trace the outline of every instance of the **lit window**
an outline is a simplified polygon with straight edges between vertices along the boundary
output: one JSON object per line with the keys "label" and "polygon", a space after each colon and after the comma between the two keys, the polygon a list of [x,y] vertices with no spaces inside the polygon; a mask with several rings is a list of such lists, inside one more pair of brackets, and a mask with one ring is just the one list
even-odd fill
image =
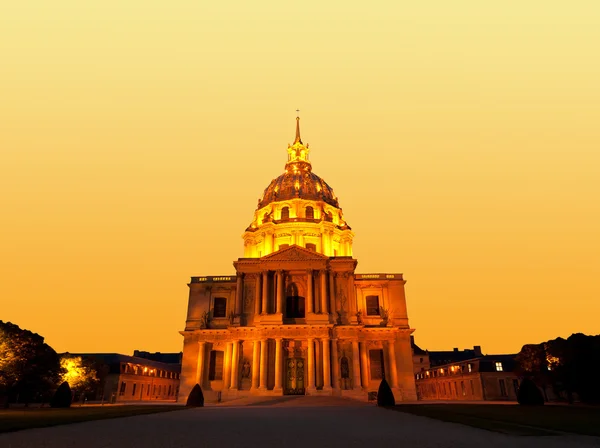
{"label": "lit window", "polygon": [[472,365],[470,364],[468,364],[468,372],[471,373],[472,371]]}
{"label": "lit window", "polygon": [[309,206],[305,209],[306,218],[311,220],[314,219],[314,211],[313,207]]}
{"label": "lit window", "polygon": [[495,363],[496,371],[503,371],[503,369],[502,362],[497,362]]}

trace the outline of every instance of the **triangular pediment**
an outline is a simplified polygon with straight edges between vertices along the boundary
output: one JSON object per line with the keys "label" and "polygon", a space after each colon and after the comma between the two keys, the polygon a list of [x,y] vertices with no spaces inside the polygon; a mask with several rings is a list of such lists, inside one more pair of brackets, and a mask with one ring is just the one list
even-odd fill
{"label": "triangular pediment", "polygon": [[262,261],[321,261],[328,260],[329,257],[296,245],[294,245],[265,256],[260,259]]}

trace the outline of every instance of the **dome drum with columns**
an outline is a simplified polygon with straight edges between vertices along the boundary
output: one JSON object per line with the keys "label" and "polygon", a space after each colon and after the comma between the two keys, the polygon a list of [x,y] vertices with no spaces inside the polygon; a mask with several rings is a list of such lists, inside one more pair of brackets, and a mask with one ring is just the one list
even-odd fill
{"label": "dome drum with columns", "polygon": [[371,274],[355,274],[358,261],[352,257],[353,232],[345,221],[337,198],[328,184],[312,172],[308,146],[301,142],[298,117],[294,144],[288,146],[288,158],[284,173],[269,184],[258,203],[251,223],[243,234],[244,256],[233,263],[237,274],[220,276],[198,276],[191,279],[184,339],[183,360],[179,400],[184,402],[194,384],[200,384],[207,400],[216,400],[218,392],[224,400],[251,395],[282,395],[287,394],[334,395],[366,400],[376,391],[382,378],[387,378],[397,400],[416,400],[410,339],[413,330],[409,327],[402,274],[379,273]]}

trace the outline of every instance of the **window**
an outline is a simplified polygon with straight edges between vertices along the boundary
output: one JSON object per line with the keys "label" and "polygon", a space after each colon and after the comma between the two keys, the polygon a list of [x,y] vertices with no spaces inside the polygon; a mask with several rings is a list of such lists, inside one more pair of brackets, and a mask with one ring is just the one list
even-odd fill
{"label": "window", "polygon": [[419,362],[422,363],[423,363],[423,358],[421,358],[423,357],[419,358]]}
{"label": "window", "polygon": [[474,397],[475,393],[474,388],[474,384],[473,380],[470,380],[470,385],[471,393]]}
{"label": "window", "polygon": [[472,371],[472,364],[468,364],[468,372],[471,373]]}
{"label": "window", "polygon": [[447,391],[446,384],[444,381],[443,386],[444,395],[447,395]]}
{"label": "window", "polygon": [[309,206],[305,209],[306,220],[307,219],[314,219],[314,211],[313,207]]}
{"label": "window", "polygon": [[151,395],[150,394],[150,390],[151,391],[150,385],[149,385],[146,392],[147,396]]}
{"label": "window", "polygon": [[506,397],[508,396],[506,386],[504,378],[499,380],[500,392],[501,396]]}
{"label": "window", "polygon": [[366,297],[366,300],[367,316],[378,316],[380,315],[379,306],[379,297],[375,295],[371,295]]}
{"label": "window", "polygon": [[383,350],[379,349],[380,350],[369,350],[370,370],[371,379],[373,380],[384,379],[384,369]]}
{"label": "window", "polygon": [[515,395],[518,395],[519,385],[519,381],[518,379],[514,379],[512,380],[513,386],[513,390],[514,388]]}
{"label": "window", "polygon": [[278,250],[281,250],[289,247],[289,244],[281,244],[280,246],[279,244]]}
{"label": "window", "polygon": [[308,243],[306,245],[306,249],[310,250],[314,252],[316,252],[316,244]]}
{"label": "window", "polygon": [[170,384],[168,389],[168,393],[169,397],[171,394],[171,390],[172,386]]}
{"label": "window", "polygon": [[218,297],[217,296],[214,300],[214,304],[213,317],[217,318],[221,318],[226,317],[226,306],[227,302],[226,298]]}
{"label": "window", "polygon": [[283,207],[281,211],[281,219],[282,221],[286,221],[289,220],[290,216],[289,215],[289,207]]}
{"label": "window", "polygon": [[126,386],[126,382],[122,382],[120,387],[120,391],[119,393],[120,395],[124,395],[125,394]]}
{"label": "window", "polygon": [[461,386],[461,391],[463,396],[467,395],[466,394],[466,391],[464,381],[462,381],[460,382]]}
{"label": "window", "polygon": [[286,297],[286,318],[305,318],[305,298],[297,295],[291,295]]}
{"label": "window", "polygon": [[134,383],[133,385],[132,392],[132,396],[135,396],[136,389],[137,385],[137,383]]}
{"label": "window", "polygon": [[504,370],[503,369],[502,362],[497,362],[495,363],[496,371],[500,372]]}
{"label": "window", "polygon": [[223,380],[223,351],[214,351],[214,350],[210,352],[209,376],[209,380]]}

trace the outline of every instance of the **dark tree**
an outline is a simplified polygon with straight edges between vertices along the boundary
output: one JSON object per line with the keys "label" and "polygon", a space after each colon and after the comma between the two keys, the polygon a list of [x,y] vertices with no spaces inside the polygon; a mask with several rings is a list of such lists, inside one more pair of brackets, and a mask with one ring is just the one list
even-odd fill
{"label": "dark tree", "polygon": [[520,405],[544,405],[544,398],[542,394],[534,382],[534,381],[526,377],[521,383],[518,392],[517,396],[517,400]]}
{"label": "dark tree", "polygon": [[50,406],[53,408],[68,408],[71,406],[72,398],[72,392],[70,387],[67,381],[64,381],[58,388],[55,393],[50,402]]}
{"label": "dark tree", "polygon": [[378,390],[377,399],[377,406],[385,407],[386,406],[395,406],[395,399],[392,391],[389,385],[385,379],[382,379]]}
{"label": "dark tree", "polygon": [[188,407],[204,407],[204,398],[203,393],[199,384],[196,384],[191,391],[188,397],[186,405]]}
{"label": "dark tree", "polygon": [[58,383],[63,372],[60,363],[60,359],[56,352],[44,342],[44,337],[23,329],[9,322],[5,323],[0,320],[0,398],[4,396],[5,404],[19,396],[19,401],[27,403],[37,398],[46,396]]}

